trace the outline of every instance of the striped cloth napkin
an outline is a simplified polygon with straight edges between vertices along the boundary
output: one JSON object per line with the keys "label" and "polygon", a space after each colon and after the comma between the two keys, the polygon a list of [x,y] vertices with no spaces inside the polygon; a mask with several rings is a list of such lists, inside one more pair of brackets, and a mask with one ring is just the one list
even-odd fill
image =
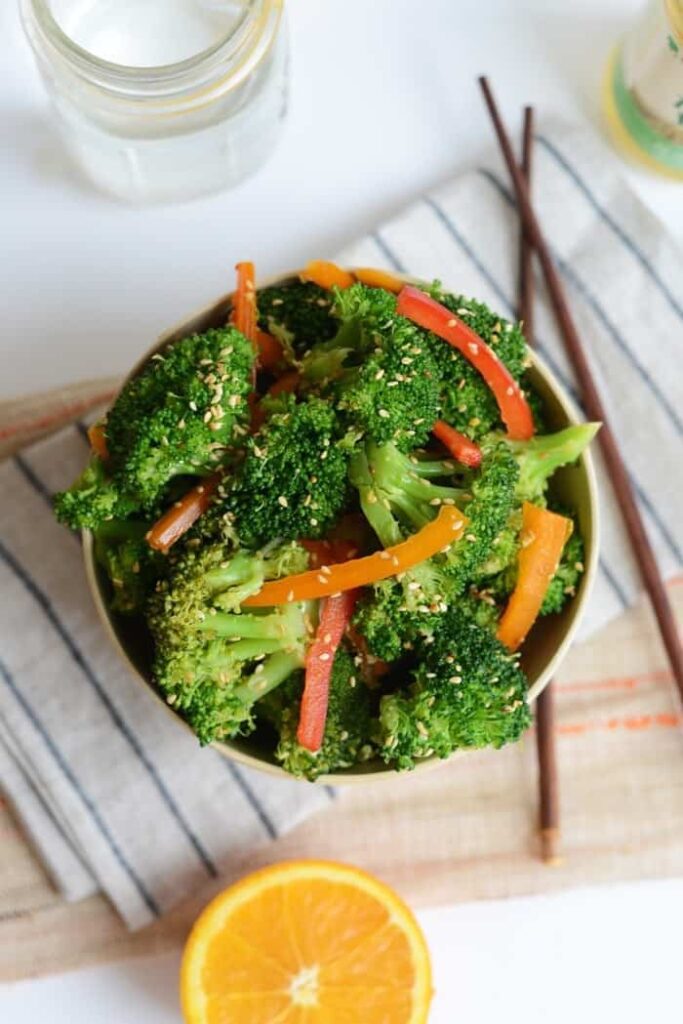
{"label": "striped cloth napkin", "polygon": [[[103,634],[86,590],[78,540],[56,525],[49,509],[50,494],[73,480],[87,456],[82,427],[75,425],[14,455],[0,467],[3,500],[0,515],[0,771],[3,786],[59,887],[72,900],[102,888],[132,929],[146,924],[223,868],[235,856],[280,834],[333,800],[334,794],[324,787],[274,779],[236,767],[211,750],[202,750],[125,670]],[[662,571],[668,576],[680,571],[683,542],[683,480],[680,437],[683,379],[677,359],[683,321],[681,259],[664,229],[614,175],[614,157],[583,129],[554,122],[538,136],[534,189],[537,206],[569,290],[569,295],[622,444]],[[426,278],[438,276],[451,288],[482,298],[508,318],[514,315],[518,225],[504,172],[493,166],[464,174],[416,203],[337,257],[348,264],[384,266]],[[603,546],[598,579],[584,623],[584,633],[595,631],[635,600],[640,586],[606,476],[602,473]],[[539,287],[538,349],[570,391],[576,391],[551,314]],[[22,434],[21,424],[8,425],[0,406],[0,444]]]}

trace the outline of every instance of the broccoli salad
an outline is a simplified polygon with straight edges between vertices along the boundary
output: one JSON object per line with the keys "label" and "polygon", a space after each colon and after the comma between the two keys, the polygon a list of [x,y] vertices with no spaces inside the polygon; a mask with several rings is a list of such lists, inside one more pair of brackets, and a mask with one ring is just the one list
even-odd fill
{"label": "broccoli salad", "polygon": [[124,386],[103,421],[90,428],[91,460],[79,479],[55,499],[56,515],[67,527],[92,530],[95,556],[109,582],[110,610],[148,632],[153,683],[204,744],[250,735],[288,772],[310,780],[375,759],[401,771],[429,757],[516,741],[530,723],[527,686],[518,651],[538,616],[559,613],[576,592],[584,567],[583,542],[573,509],[557,508],[547,490],[555,469],[575,462],[598,429],[591,423],[547,433],[542,400],[529,383],[529,355],[520,326],[506,321],[479,302],[446,292],[437,281],[423,290],[375,270],[349,272],[317,260],[297,279],[257,290],[252,263],[240,263],[228,323],[167,344]]}

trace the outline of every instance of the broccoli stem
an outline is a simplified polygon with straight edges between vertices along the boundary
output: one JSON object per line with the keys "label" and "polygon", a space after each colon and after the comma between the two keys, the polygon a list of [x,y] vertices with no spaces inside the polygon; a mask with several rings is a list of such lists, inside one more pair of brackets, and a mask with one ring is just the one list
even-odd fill
{"label": "broccoli stem", "polygon": [[303,655],[281,651],[273,654],[259,665],[246,682],[236,688],[234,692],[237,699],[246,705],[251,705],[281,684],[296,670],[303,666]]}
{"label": "broccoli stem", "polygon": [[215,636],[258,639],[281,639],[288,634],[288,625],[281,615],[234,614],[218,612],[208,616],[200,625],[201,631],[215,633]]}
{"label": "broccoli stem", "polygon": [[520,473],[517,489],[518,496],[525,498],[532,498],[542,493],[547,481],[558,467],[575,462],[594,437],[599,429],[600,423],[587,423],[569,427],[556,433],[545,435],[537,435],[526,441],[516,441],[506,440],[520,466]]}
{"label": "broccoli stem", "polygon": [[239,552],[223,565],[206,573],[205,580],[209,594],[213,595],[216,604],[221,605],[221,593],[226,592],[224,603],[231,608],[237,607],[242,601],[260,589],[264,581],[265,575],[263,559],[250,553]]}
{"label": "broccoli stem", "polygon": [[376,490],[366,454],[363,450],[352,457],[349,467],[349,476],[352,483],[358,490],[361,508],[365,517],[384,547],[389,547],[399,543],[402,538],[399,526],[388,508],[380,500]]}

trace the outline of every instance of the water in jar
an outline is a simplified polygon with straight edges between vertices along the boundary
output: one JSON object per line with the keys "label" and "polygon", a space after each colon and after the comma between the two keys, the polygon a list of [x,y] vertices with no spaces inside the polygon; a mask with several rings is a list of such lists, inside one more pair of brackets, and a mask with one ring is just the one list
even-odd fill
{"label": "water in jar", "polygon": [[[67,142],[84,169],[99,186],[120,197],[138,202],[174,200],[218,190],[242,179],[263,161],[273,146],[284,113],[286,90],[286,37],[282,26],[270,46],[263,45],[263,54],[245,78],[220,88],[207,103],[200,98],[206,87],[235,75],[229,64],[215,72],[213,83],[198,63],[196,87],[189,85],[189,94],[201,95],[199,100],[150,101],[148,92],[141,103],[117,102],[94,91],[57,89],[53,96],[66,131]],[[194,58],[225,41],[255,10],[253,0],[51,0],[52,15],[70,40],[99,59],[130,68],[157,68]]]}

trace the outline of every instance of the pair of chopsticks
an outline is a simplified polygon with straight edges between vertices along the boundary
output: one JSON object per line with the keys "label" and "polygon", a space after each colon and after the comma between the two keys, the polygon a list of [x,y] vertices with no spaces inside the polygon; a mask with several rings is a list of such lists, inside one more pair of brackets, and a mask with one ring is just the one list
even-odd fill
{"label": "pair of chopsticks", "polygon": [[[526,340],[533,344],[533,296],[532,255],[538,258],[566,351],[574,370],[588,418],[603,422],[598,439],[644,586],[652,604],[661,638],[671,666],[673,676],[683,700],[683,651],[674,616],[635,497],[620,449],[592,374],[585,350],[577,330],[562,283],[532,204],[530,184],[533,120],[530,108],[525,111],[522,165],[517,163],[509,136],[501,117],[488,80],[482,76],[479,81],[504,160],[512,181],[522,228],[520,248],[520,316],[524,319]],[[540,791],[540,823],[544,859],[555,859],[559,831],[559,804],[558,781],[554,743],[554,712],[552,684],[539,697],[537,708],[537,737]]]}

